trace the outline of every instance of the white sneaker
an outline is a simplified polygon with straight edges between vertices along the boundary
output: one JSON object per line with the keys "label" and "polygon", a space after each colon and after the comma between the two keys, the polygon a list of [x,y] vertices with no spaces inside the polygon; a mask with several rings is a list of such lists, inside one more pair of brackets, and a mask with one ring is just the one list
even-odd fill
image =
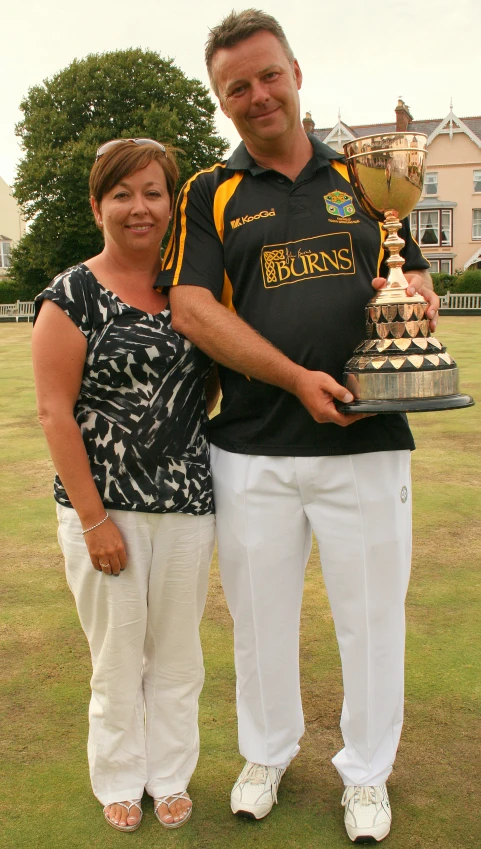
{"label": "white sneaker", "polygon": [[363,843],[383,840],[389,834],[392,815],[386,785],[382,784],[378,786],[346,786],[341,802],[345,809],[344,821],[348,837],[354,842]]}
{"label": "white sneaker", "polygon": [[287,768],[269,767],[247,761],[233,788],[231,795],[231,809],[234,814],[241,814],[258,820],[268,815],[277,799],[277,792],[282,776]]}

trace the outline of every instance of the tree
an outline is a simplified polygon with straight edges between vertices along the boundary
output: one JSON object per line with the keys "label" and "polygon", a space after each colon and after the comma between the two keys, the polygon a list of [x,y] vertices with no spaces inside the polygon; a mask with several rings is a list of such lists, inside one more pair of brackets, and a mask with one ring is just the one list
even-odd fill
{"label": "tree", "polygon": [[178,158],[182,183],[195,172],[221,159],[228,146],[225,140],[214,134],[214,105],[205,87],[197,80],[187,78],[173,62],[152,51],[132,49],[95,55],[74,61],[64,70],[30,90],[20,107],[25,116],[15,128],[25,152],[14,185],[14,192],[31,227],[12,255],[12,276],[29,290],[32,296],[46,286],[51,278],[73,264],[100,251],[102,243],[101,236],[94,224],[88,197],[88,178],[98,145],[113,138],[148,137],[172,144],[184,152]]}

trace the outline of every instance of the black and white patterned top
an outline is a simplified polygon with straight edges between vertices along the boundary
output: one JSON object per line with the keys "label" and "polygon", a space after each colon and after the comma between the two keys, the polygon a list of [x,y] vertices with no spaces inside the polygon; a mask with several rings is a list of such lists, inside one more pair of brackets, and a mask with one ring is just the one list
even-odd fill
{"label": "black and white patterned top", "polygon": [[[61,307],[87,339],[87,352],[80,393],[73,411],[86,447],[94,480],[105,507],[154,513],[177,512],[192,514],[208,514],[214,511],[207,436],[207,418],[204,389],[205,378],[210,368],[210,360],[188,340],[172,329],[169,307],[155,316],[125,304],[113,293],[102,287],[88,267],[81,263],[58,276],[35,300],[36,318],[44,300],[49,299]],[[58,475],[54,485],[55,500],[64,506],[72,507]]]}

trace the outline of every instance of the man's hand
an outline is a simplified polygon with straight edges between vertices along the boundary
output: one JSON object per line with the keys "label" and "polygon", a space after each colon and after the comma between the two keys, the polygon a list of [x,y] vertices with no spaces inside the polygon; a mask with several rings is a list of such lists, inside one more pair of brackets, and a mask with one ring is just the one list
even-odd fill
{"label": "man's hand", "polygon": [[[426,311],[426,315],[430,321],[429,325],[431,332],[434,332],[438,322],[439,298],[434,291],[431,276],[426,270],[405,272],[405,276],[409,284],[407,291],[408,296],[416,293],[420,294],[428,304]],[[373,287],[377,290],[386,285],[386,278],[375,278],[372,282]]]}
{"label": "man's hand", "polygon": [[320,423],[330,422],[344,427],[373,414],[344,414],[339,412],[335,404],[335,399],[345,403],[353,402],[353,396],[345,387],[340,385],[329,375],[323,372],[300,369],[293,391],[298,398],[315,420]]}

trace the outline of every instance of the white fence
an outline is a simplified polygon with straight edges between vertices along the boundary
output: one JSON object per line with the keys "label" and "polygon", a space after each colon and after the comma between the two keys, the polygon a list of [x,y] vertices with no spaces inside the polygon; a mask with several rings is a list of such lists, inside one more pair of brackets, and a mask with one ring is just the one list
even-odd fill
{"label": "white fence", "polygon": [[452,294],[448,292],[448,293],[440,298],[440,307],[442,308],[453,310],[481,310],[481,294]]}
{"label": "white fence", "polygon": [[[481,310],[481,294],[452,294],[448,293],[440,298],[440,305],[441,309],[457,310],[461,311],[472,310]],[[34,301],[23,302],[18,301],[13,304],[0,304],[0,318],[21,321],[33,319],[34,315]]]}
{"label": "white fence", "polygon": [[27,321],[33,320],[34,314],[34,302],[32,301],[24,302],[18,301],[13,304],[0,304],[0,319],[3,318],[15,319],[16,321],[28,319]]}

